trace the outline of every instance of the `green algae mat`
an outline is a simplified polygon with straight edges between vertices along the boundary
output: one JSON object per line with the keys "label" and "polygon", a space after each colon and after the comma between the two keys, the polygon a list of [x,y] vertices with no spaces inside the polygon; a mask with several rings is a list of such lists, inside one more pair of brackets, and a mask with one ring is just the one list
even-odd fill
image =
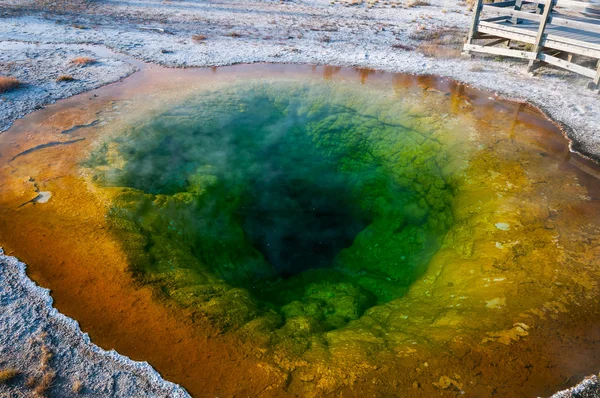
{"label": "green algae mat", "polygon": [[102,166],[92,179],[101,186],[122,187],[109,216],[131,255],[132,270],[145,282],[158,286],[171,298],[204,311],[224,328],[258,327],[284,341],[291,336],[313,337],[359,319],[367,309],[403,296],[412,282],[422,275],[452,223],[453,171],[449,166],[452,157],[438,137],[443,131],[412,116],[402,103],[379,99],[376,92],[368,93],[365,101],[365,89],[333,84],[253,81],[195,94],[124,131],[92,153],[86,167]]}
{"label": "green algae mat", "polygon": [[[360,82],[347,70],[338,78],[320,77],[303,70],[277,76],[240,73],[243,67],[234,67],[234,72],[212,82],[183,79],[149,93],[116,99],[96,113],[95,131],[76,166],[78,176],[106,205],[107,232],[127,257],[127,270],[139,288],[150,288],[158,304],[178,307],[242,342],[270,382],[256,382],[258,390],[227,390],[269,396],[319,396],[323,394],[426,396],[430,394],[493,396],[497,391],[539,395],[576,373],[593,369],[596,344],[582,344],[580,339],[595,330],[600,266],[599,170],[594,163],[570,152],[560,131],[533,109],[441,80],[359,72]],[[559,355],[558,348],[571,350],[578,360]]]}

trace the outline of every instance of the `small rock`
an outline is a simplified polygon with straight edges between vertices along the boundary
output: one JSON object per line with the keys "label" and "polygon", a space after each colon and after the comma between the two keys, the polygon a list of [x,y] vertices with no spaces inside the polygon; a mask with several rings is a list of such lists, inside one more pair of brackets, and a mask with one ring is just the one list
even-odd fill
{"label": "small rock", "polygon": [[500,222],[495,224],[496,228],[503,231],[507,231],[510,230],[510,225],[508,223]]}
{"label": "small rock", "polygon": [[489,308],[494,309],[504,307],[506,303],[506,299],[504,298],[495,298],[486,302],[486,308]]}

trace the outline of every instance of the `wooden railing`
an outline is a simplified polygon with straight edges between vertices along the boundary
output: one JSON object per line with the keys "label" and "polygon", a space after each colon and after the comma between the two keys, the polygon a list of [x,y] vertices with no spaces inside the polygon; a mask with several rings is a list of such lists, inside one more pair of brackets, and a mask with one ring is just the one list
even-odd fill
{"label": "wooden railing", "polygon": [[[484,4],[483,0],[479,0],[474,10],[472,23],[464,49],[466,54],[478,52],[519,58],[529,60],[528,70],[533,71],[543,62],[575,72],[593,79],[596,86],[600,83],[600,25],[600,14],[600,6],[581,1],[571,0],[513,0]],[[585,56],[597,60],[597,68],[591,69],[573,62],[573,55]],[[522,42],[532,45],[532,50],[520,50],[504,47],[492,47],[498,44],[512,41]],[[495,41],[482,45],[474,44],[474,40],[493,39]],[[567,59],[556,57],[561,53],[567,54]],[[528,29],[520,26],[529,21]],[[536,5],[528,10],[523,8],[529,5]],[[550,49],[556,52],[551,55],[546,52]],[[575,14],[566,16],[565,11]],[[537,31],[531,28],[537,24]]]}

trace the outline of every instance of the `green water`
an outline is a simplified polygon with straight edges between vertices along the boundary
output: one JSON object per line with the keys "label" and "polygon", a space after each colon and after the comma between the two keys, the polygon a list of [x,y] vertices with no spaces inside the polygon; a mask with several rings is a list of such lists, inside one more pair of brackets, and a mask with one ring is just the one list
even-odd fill
{"label": "green water", "polygon": [[93,152],[86,166],[93,168],[97,184],[121,188],[110,213],[111,221],[130,258],[131,267],[136,277],[185,306],[194,306],[223,328],[254,328],[284,337],[318,333],[342,327],[361,316],[369,307],[403,296],[412,282],[423,273],[453,220],[450,208],[453,196],[449,178],[442,171],[450,155],[436,138],[435,129],[416,117],[400,102],[359,87],[328,83],[253,81],[198,93],[170,106],[122,132]]}

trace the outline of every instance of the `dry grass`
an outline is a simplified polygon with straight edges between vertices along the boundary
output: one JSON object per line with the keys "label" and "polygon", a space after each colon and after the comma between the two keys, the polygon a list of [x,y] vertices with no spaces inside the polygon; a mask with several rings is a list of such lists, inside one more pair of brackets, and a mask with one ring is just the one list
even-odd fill
{"label": "dry grass", "polygon": [[56,374],[54,371],[45,372],[41,380],[34,390],[35,394],[40,397],[46,397],[55,380]]}
{"label": "dry grass", "polygon": [[12,71],[17,65],[18,64],[14,61],[10,61],[8,62],[7,62],[0,64],[0,70],[4,71],[5,72],[12,72]]}
{"label": "dry grass", "polygon": [[194,34],[196,35],[192,35],[192,40],[196,42],[201,42],[207,39],[207,36],[198,34]]}
{"label": "dry grass", "polygon": [[82,382],[79,380],[75,380],[72,385],[71,389],[73,393],[78,394],[82,392],[84,387],[83,382]]}
{"label": "dry grass", "polygon": [[29,388],[34,388],[37,383],[37,381],[36,377],[32,376],[29,376],[25,382],[25,386]]}
{"label": "dry grass", "polygon": [[417,51],[426,56],[432,58],[456,58],[460,57],[461,53],[461,48],[451,48],[447,47],[437,44],[422,44],[417,47]]}
{"label": "dry grass", "polygon": [[[464,2],[468,9],[472,11],[477,3],[477,0],[465,0],[465,2]],[[486,4],[493,3],[493,0],[483,0],[483,3]]]}
{"label": "dry grass", "polygon": [[0,384],[8,383],[9,382],[20,374],[21,373],[17,369],[9,368],[8,369],[0,370]]}
{"label": "dry grass", "polygon": [[410,8],[422,6],[430,6],[431,4],[429,1],[425,0],[409,0],[406,4],[406,6]]}
{"label": "dry grass", "polygon": [[70,75],[61,75],[57,77],[56,82],[70,82],[76,80]]}
{"label": "dry grass", "polygon": [[411,51],[415,49],[412,46],[403,44],[401,43],[396,43],[391,46],[392,48],[401,50],[406,51]]}
{"label": "dry grass", "polygon": [[13,77],[6,77],[0,76],[0,93],[4,93],[14,89],[18,88],[21,84],[19,80]]}
{"label": "dry grass", "polygon": [[239,38],[243,36],[240,33],[236,32],[231,32],[226,35],[232,38]]}
{"label": "dry grass", "polygon": [[363,4],[364,0],[341,0],[340,3],[341,4],[347,7],[350,6],[357,6]]}
{"label": "dry grass", "polygon": [[424,29],[415,31],[409,36],[411,39],[423,42],[417,46],[417,51],[426,56],[434,58],[458,58],[461,54],[465,36],[466,36],[465,32],[459,29],[451,28],[442,28],[431,30]]}
{"label": "dry grass", "polygon": [[43,11],[47,11],[57,13],[68,13],[79,12],[84,10],[90,7],[94,2],[93,0],[34,0],[35,7]]}
{"label": "dry grass", "polygon": [[43,372],[47,371],[49,368],[50,362],[54,355],[50,349],[45,345],[44,344],[41,348],[40,367]]}
{"label": "dry grass", "polygon": [[70,63],[76,65],[81,66],[85,66],[90,65],[96,63],[96,61],[94,58],[88,57],[77,57],[72,59],[71,59]]}

